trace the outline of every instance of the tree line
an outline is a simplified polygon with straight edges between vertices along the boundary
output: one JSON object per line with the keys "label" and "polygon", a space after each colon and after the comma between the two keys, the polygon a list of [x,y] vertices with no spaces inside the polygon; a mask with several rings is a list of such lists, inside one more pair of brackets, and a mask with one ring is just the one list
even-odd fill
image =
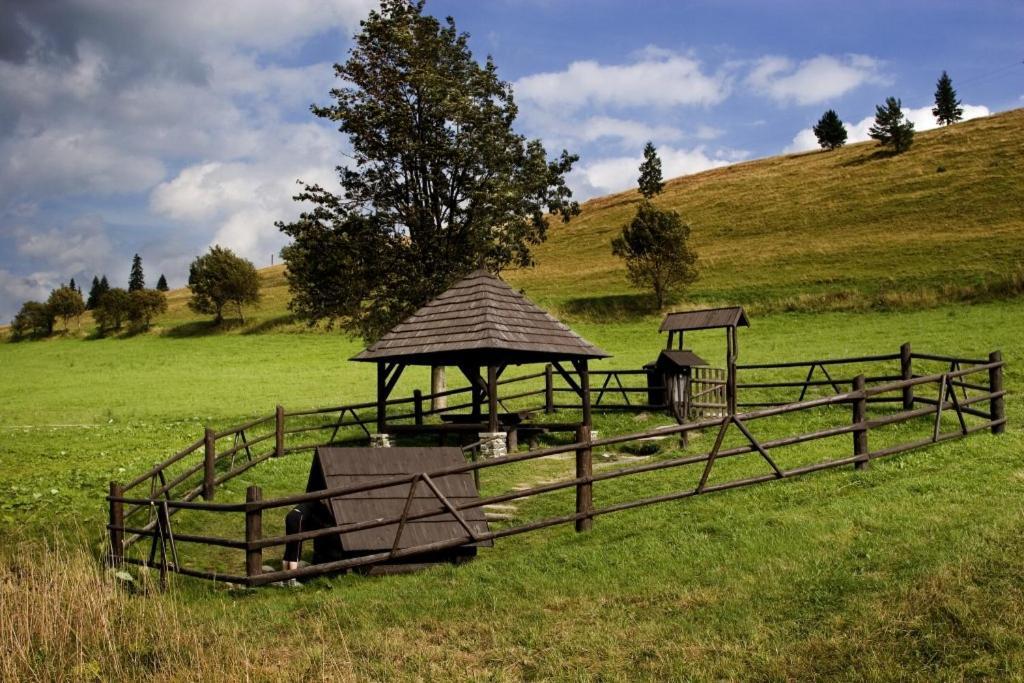
{"label": "tree line", "polygon": [[[154,289],[147,288],[140,254],[135,254],[132,261],[127,288],[111,287],[106,274],[94,276],[87,298],[73,279],[53,289],[45,302],[25,301],[11,323],[11,340],[46,337],[53,334],[58,320],[62,322],[65,330],[70,330],[72,321],[80,329],[82,315],[87,311],[91,312],[96,323],[98,335],[102,336],[128,329],[135,332],[148,330],[156,317],[166,312],[168,307],[166,293],[169,289],[165,276],[161,274]],[[214,246],[205,254],[196,258],[189,267],[189,286],[191,293],[189,307],[199,313],[212,314],[217,325],[223,321],[225,308],[233,308],[244,324],[243,306],[259,302],[259,277],[254,265],[225,248]]]}
{"label": "tree line", "polygon": [[[884,103],[876,106],[875,124],[869,129],[869,136],[878,141],[880,146],[891,147],[894,154],[898,154],[909,149],[912,144],[915,132],[913,123],[906,118],[903,112],[901,100],[895,97],[888,97]],[[943,71],[937,82],[934,97],[933,115],[940,126],[952,125],[963,119],[963,108],[947,72]],[[847,131],[844,124],[835,110],[829,109],[822,116],[812,129],[821,148],[828,150],[836,149],[844,145],[847,139]]]}

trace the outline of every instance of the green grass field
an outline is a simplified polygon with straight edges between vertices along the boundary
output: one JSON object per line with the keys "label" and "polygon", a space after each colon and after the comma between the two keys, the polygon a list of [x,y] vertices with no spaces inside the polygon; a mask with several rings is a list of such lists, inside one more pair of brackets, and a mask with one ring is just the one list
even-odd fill
{"label": "green grass field", "polygon": [[[1023,109],[920,135],[909,154],[879,158],[870,145],[756,161],[672,181],[659,201],[680,210],[691,223],[704,266],[702,279],[679,306],[738,302],[754,312],[751,329],[740,330],[741,363],[894,352],[907,340],[919,351],[979,357],[1000,348],[1006,360],[1008,430],[1002,437],[984,434],[875,462],[866,472],[847,468],[600,517],[587,535],[562,527],[499,540],[470,564],[386,578],[347,576],[313,581],[300,589],[241,590],[177,577],[163,594],[143,572],[127,590],[101,565],[107,482],[128,479],[198,438],[206,425],[221,429],[271,411],[278,402],[292,409],[356,402],[373,397],[373,366],[347,361],[362,345],[340,334],[307,329],[287,316],[287,289],[281,267],[264,270],[264,302],[247,324],[218,328],[187,310],[187,290],[171,292],[169,312],[150,333],[111,339],[94,339],[91,324],[45,341],[0,345],[0,680],[293,680],[638,680],[1024,680],[1024,409],[1018,399],[1024,375],[1024,278]],[[637,198],[629,193],[587,202],[581,218],[553,229],[533,271],[507,273],[508,279],[615,357],[604,366],[633,369],[654,358],[663,341],[645,297],[629,290],[608,245]],[[689,467],[596,484],[597,506],[692,487],[698,472]],[[308,454],[267,462],[230,483],[217,500],[237,500],[253,482],[275,496],[304,486]],[[485,494],[568,475],[573,462],[555,458],[484,473]],[[751,427],[760,438],[792,434],[850,419],[845,409],[761,421]],[[773,453],[783,468],[851,453],[848,435]],[[571,511],[572,492],[559,492],[517,505],[516,523]],[[639,431],[668,420],[661,416],[597,414],[594,425],[605,434]],[[872,448],[928,434],[926,420],[872,436]],[[699,354],[719,365],[723,356],[719,333],[687,336]],[[714,476],[760,474],[765,464],[750,456],[724,462]],[[616,467],[631,453],[624,447],[597,454],[597,468]],[[422,371],[403,376],[398,394],[427,386]],[[239,556],[189,557],[240,570]],[[688,452],[705,451],[714,434],[695,437]],[[678,444],[665,442],[653,459],[679,455]],[[182,518],[182,529],[202,529],[203,521]],[[242,521],[217,531],[238,537]],[[267,518],[266,531],[280,530],[281,520]]]}
{"label": "green grass field", "polygon": [[[470,565],[398,577],[320,579],[302,588],[241,591],[180,578],[167,595],[119,591],[96,562],[105,512],[102,497],[107,480],[127,478],[197,437],[203,424],[222,427],[270,410],[276,401],[295,408],[369,398],[371,367],[344,362],[359,346],[335,334],[267,334],[10,344],[0,347],[9,380],[2,385],[0,429],[0,531],[5,539],[0,568],[2,642],[20,644],[2,654],[4,677],[25,677],[30,671],[69,678],[208,678],[505,679],[759,678],[763,679],[1012,677],[1024,667],[1024,542],[1021,409],[1014,395],[1007,400],[1011,427],[1003,437],[983,435],[878,462],[866,473],[845,469],[600,518],[585,536],[563,527],[499,541]],[[1007,388],[1020,387],[1022,301],[892,313],[775,314],[757,317],[740,338],[744,362],[890,352],[909,338],[918,350],[979,356],[1000,347],[1009,361]],[[660,343],[652,323],[576,326],[583,335],[614,353],[614,367],[635,367],[654,356]],[[597,485],[594,498],[599,505],[692,485],[693,472],[674,471]],[[309,456],[299,456],[231,482],[229,496],[256,482],[278,493],[301,485]],[[572,463],[544,462],[483,483],[485,490],[565,474]],[[779,464],[849,453],[847,438],[818,442]],[[524,518],[569,511],[572,494],[557,494],[521,507]],[[597,427],[609,432],[643,429],[633,416],[599,417]],[[791,418],[758,428],[760,434],[804,431],[808,424]],[[717,358],[717,335],[693,336],[698,352]],[[403,378],[403,392],[425,377]],[[707,448],[708,434],[691,446]]]}

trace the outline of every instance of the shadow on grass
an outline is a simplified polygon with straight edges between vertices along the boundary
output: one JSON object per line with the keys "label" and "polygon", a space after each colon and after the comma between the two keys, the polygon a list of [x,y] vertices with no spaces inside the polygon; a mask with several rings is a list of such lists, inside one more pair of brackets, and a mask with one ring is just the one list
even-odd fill
{"label": "shadow on grass", "polygon": [[620,321],[633,319],[650,315],[657,312],[654,297],[648,294],[620,294],[591,297],[585,297],[570,299],[563,303],[560,307],[567,315],[577,318],[598,321]]}
{"label": "shadow on grass", "polygon": [[235,320],[225,320],[220,323],[210,320],[201,320],[184,323],[164,330],[160,335],[172,338],[189,338],[219,334],[241,326],[241,321]]}
{"label": "shadow on grass", "polygon": [[863,165],[875,161],[879,161],[891,158],[896,157],[897,153],[891,150],[877,150],[870,154],[859,156],[844,162],[841,165],[845,167],[854,167]]}
{"label": "shadow on grass", "polygon": [[298,318],[293,314],[284,314],[264,320],[252,326],[242,333],[246,335],[259,334],[269,332],[275,329],[296,323]]}

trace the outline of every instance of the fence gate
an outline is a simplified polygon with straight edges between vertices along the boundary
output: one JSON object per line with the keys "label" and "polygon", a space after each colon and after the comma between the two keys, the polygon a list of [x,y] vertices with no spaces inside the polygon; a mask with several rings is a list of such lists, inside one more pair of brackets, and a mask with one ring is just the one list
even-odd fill
{"label": "fence gate", "polygon": [[725,368],[703,367],[698,366],[692,369],[688,406],[688,416],[690,421],[697,421],[712,418],[719,418],[727,416],[726,377],[726,372]]}

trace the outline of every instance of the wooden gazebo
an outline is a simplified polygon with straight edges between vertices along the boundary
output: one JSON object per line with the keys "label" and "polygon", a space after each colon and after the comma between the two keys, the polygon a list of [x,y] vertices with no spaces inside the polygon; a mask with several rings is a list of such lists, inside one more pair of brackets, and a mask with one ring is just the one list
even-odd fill
{"label": "wooden gazebo", "polygon": [[[609,357],[606,353],[582,338],[495,275],[480,269],[463,278],[404,320],[352,360],[377,363],[377,433],[429,431],[428,426],[387,425],[386,402],[405,368],[409,365],[458,367],[472,387],[472,412],[459,427],[465,432],[474,426],[495,434],[504,421],[499,409],[498,380],[507,366],[549,362],[581,399],[583,425],[591,427],[591,413],[588,360]],[[571,362],[579,382],[563,367],[562,362]],[[482,413],[485,399],[487,403],[486,422]]]}
{"label": "wooden gazebo", "polygon": [[736,414],[736,363],[738,356],[737,327],[742,326],[749,327],[749,320],[742,307],[724,307],[718,308],[669,313],[664,320],[659,331],[669,333],[666,349],[673,349],[674,341],[678,350],[683,350],[684,333],[690,331],[717,329],[726,329],[726,387],[727,409],[729,414]]}

